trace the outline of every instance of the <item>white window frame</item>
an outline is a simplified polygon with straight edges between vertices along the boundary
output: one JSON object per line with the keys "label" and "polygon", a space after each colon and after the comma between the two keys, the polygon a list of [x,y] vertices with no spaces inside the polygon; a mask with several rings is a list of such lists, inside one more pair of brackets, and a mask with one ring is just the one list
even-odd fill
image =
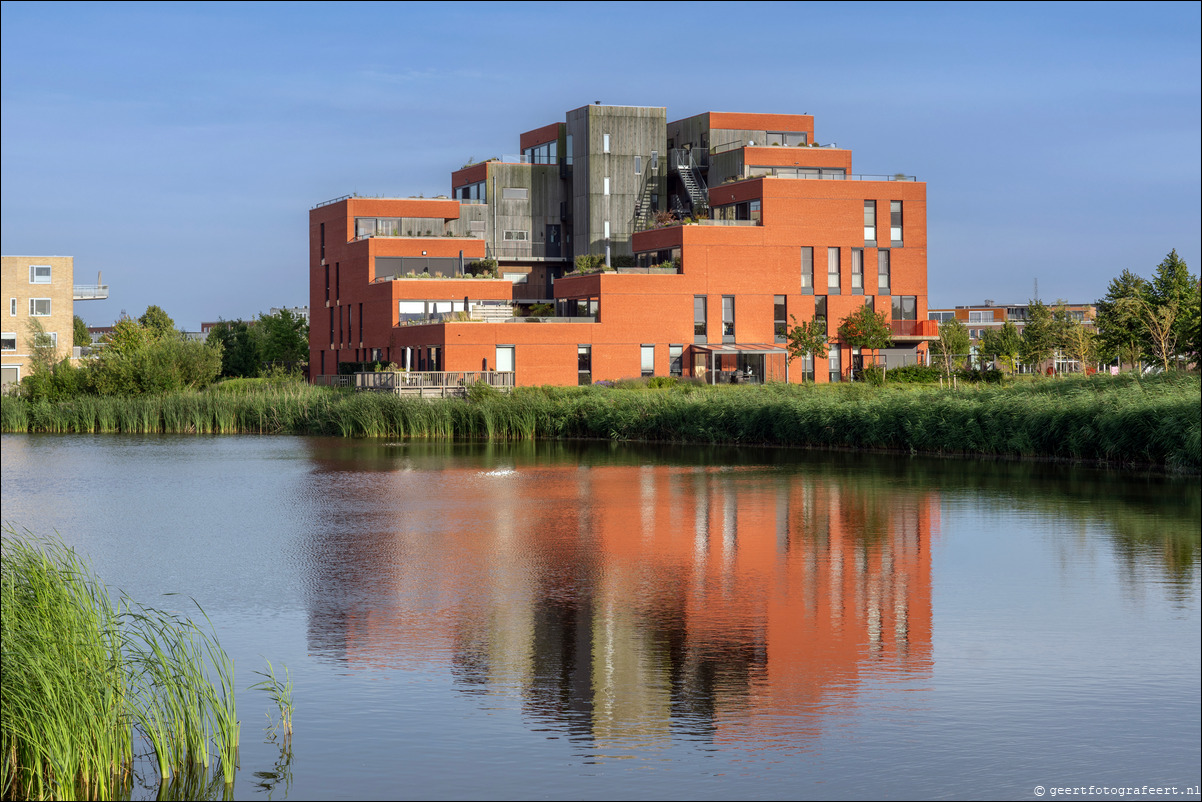
{"label": "white window frame", "polygon": [[[29,317],[48,317],[52,316],[52,299],[48,298],[29,298]],[[46,311],[42,313],[37,312],[38,302],[44,301]]]}
{"label": "white window frame", "polygon": [[603,180],[603,195],[607,196],[611,194],[610,189],[610,176],[605,176]]}
{"label": "white window frame", "polygon": [[[52,283],[52,265],[29,265],[29,284],[48,284]],[[38,273],[44,270],[45,274],[44,277],[40,277]]]}
{"label": "white window frame", "polygon": [[[3,332],[0,336],[0,350],[7,352],[15,352],[17,347],[17,332]],[[9,340],[13,341],[11,347],[3,347],[4,342]]]}
{"label": "white window frame", "polygon": [[[516,364],[516,350],[514,345],[497,345],[495,348],[495,358],[494,363],[496,371],[510,372],[514,372]],[[502,356],[506,355],[507,366],[503,367]]]}
{"label": "white window frame", "polygon": [[519,242],[528,242],[530,238],[530,232],[525,230],[505,230],[503,233],[503,237],[504,241]]}
{"label": "white window frame", "polygon": [[640,372],[643,377],[655,376],[655,344],[642,344],[640,347]]}
{"label": "white window frame", "polygon": [[610,153],[611,140],[610,139],[610,134],[607,133],[603,133],[603,153]]}
{"label": "white window frame", "polygon": [[17,297],[10,297],[10,316],[14,317],[17,316]]}

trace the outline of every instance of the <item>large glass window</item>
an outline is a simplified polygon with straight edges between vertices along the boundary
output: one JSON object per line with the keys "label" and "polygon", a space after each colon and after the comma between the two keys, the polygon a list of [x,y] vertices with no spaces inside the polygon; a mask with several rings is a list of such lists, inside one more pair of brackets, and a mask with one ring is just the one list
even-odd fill
{"label": "large glass window", "polygon": [[892,319],[896,321],[903,320],[917,320],[917,296],[892,296]]}
{"label": "large glass window", "polygon": [[878,291],[882,294],[887,294],[890,288],[891,258],[889,250],[880,250],[878,253]]}
{"label": "large glass window", "polygon": [[828,314],[827,311],[827,296],[815,296],[815,319],[822,319],[824,327],[824,331],[829,331],[829,325],[827,325]]}
{"label": "large glass window", "polygon": [[876,200],[864,200],[864,237],[866,246],[875,246],[876,242]]}
{"label": "large glass window", "polygon": [[836,247],[828,247],[828,280],[827,285],[829,294],[840,294],[840,249]]}
{"label": "large glass window", "polygon": [[648,345],[646,344],[641,346],[641,375],[644,377],[649,377],[654,375],[655,361],[655,346],[652,344]]}
{"label": "large glass window", "polygon": [[834,343],[829,343],[828,358],[829,381],[835,383],[841,381],[841,357],[838,344]]}
{"label": "large glass window", "polygon": [[707,343],[707,300],[706,296],[695,296],[694,301],[694,342]]}
{"label": "large glass window", "polygon": [[787,341],[787,297],[783,295],[776,295],[774,298],[774,328],[775,342],[782,343]]}
{"label": "large glass window", "polygon": [[723,342],[735,342],[735,297],[730,295],[724,295],[722,298],[722,326]]}
{"label": "large glass window", "polygon": [[679,377],[683,375],[683,345],[677,344],[669,345],[669,375]]}
{"label": "large glass window", "polygon": [[891,229],[890,228],[891,245],[894,247],[899,247],[903,245],[903,206],[902,201],[890,201]]}
{"label": "large glass window", "polygon": [[29,298],[29,315],[37,317],[51,316],[51,298]]}
{"label": "large glass window", "polygon": [[578,386],[584,386],[591,385],[591,346],[585,345],[578,345]]}
{"label": "large glass window", "polygon": [[0,350],[9,351],[16,351],[16,332],[3,332],[2,336],[0,336]]}
{"label": "large glass window", "polygon": [[766,132],[765,142],[767,146],[802,146],[807,144],[807,132]]}
{"label": "large glass window", "polygon": [[34,284],[47,284],[51,283],[51,271],[52,269],[50,265],[31,265],[29,269],[30,273],[29,283]]}
{"label": "large glass window", "polygon": [[863,249],[852,249],[851,254],[852,290],[854,295],[863,293],[864,287],[863,264]]}
{"label": "large glass window", "polygon": [[813,294],[813,247],[801,247],[801,290],[803,294]]}

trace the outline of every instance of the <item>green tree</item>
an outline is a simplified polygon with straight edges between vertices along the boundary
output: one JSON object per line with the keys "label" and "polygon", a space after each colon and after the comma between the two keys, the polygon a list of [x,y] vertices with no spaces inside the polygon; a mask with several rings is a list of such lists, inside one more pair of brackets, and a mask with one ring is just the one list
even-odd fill
{"label": "green tree", "polygon": [[1021,352],[1021,335],[1013,322],[1007,321],[999,328],[986,330],[979,346],[979,352],[982,357],[999,363],[1005,371],[1011,373],[1016,369],[1018,357]]}
{"label": "green tree", "polygon": [[886,348],[892,343],[892,329],[884,314],[875,312],[871,306],[863,305],[847,316],[839,326],[838,333],[840,341],[852,347],[875,350]]}
{"label": "green tree", "polygon": [[58,351],[57,346],[50,334],[46,332],[41,321],[34,317],[30,317],[27,322],[27,344],[29,351],[31,373],[49,374],[58,360]]}
{"label": "green tree", "polygon": [[931,344],[933,353],[943,361],[945,374],[950,378],[955,365],[955,358],[969,353],[971,340],[967,329],[961,321],[953,318],[939,323],[939,338]]}
{"label": "green tree", "polygon": [[259,359],[270,364],[287,363],[293,364],[307,362],[309,351],[309,327],[304,318],[285,309],[273,315],[260,315],[253,328],[255,337],[259,343]]}
{"label": "green tree", "polygon": [[138,320],[138,324],[148,331],[153,338],[157,339],[169,336],[175,336],[176,330],[174,322],[160,306],[150,305]]}
{"label": "green tree", "polygon": [[113,329],[104,336],[103,342],[106,346],[105,350],[125,354],[129,354],[147,347],[154,338],[149,331],[133,319],[123,314],[114,324]]}
{"label": "green tree", "polygon": [[222,356],[220,374],[224,377],[257,377],[262,369],[263,363],[259,339],[252,333],[250,325],[244,321],[220,321],[211,328],[207,336],[206,343],[214,347],[220,347]]}
{"label": "green tree", "polygon": [[[819,358],[825,358],[828,353],[828,345],[827,324],[825,318],[817,317],[807,322],[798,322],[795,316],[789,315],[794,326],[788,330],[786,347],[790,364],[795,359],[804,358],[810,355]],[[803,372],[803,383],[805,377]]]}
{"label": "green tree", "polygon": [[[1198,316],[1198,294],[1199,278],[1190,273],[1186,264],[1173,249],[1157,267],[1149,285],[1149,301],[1161,310],[1155,315],[1160,321],[1170,314],[1173,318],[1171,337],[1158,337],[1161,341],[1169,340],[1173,341],[1174,351],[1170,359],[1174,360],[1179,356],[1187,356],[1196,352],[1196,338],[1191,336],[1194,318]],[[1172,313],[1168,311],[1170,307],[1174,309]]]}
{"label": "green tree", "polygon": [[1028,305],[1028,317],[1022,333],[1022,343],[1020,355],[1023,364],[1033,367],[1037,367],[1054,356],[1057,346],[1057,332],[1051,309],[1038,300],[1031,300]]}
{"label": "green tree", "polygon": [[91,340],[86,322],[79,316],[75,314],[73,322],[73,345],[76,347],[86,347],[91,345]]}
{"label": "green tree", "polygon": [[1138,370],[1145,353],[1147,341],[1146,328],[1141,318],[1139,299],[1147,299],[1149,290],[1148,282],[1127,270],[1123,270],[1119,277],[1111,280],[1106,296],[1097,302],[1097,314],[1095,321],[1100,349],[1111,358],[1117,358],[1120,366],[1125,363]]}

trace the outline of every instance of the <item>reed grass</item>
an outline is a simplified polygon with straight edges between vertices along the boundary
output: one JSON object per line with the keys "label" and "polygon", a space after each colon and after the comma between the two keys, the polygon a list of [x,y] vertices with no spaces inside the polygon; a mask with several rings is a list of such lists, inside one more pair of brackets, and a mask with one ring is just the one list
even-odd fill
{"label": "reed grass", "polygon": [[55,540],[40,540],[5,526],[0,553],[0,629],[3,657],[3,680],[0,692],[0,789],[4,798],[103,799],[127,796],[132,786],[136,744],[148,743],[162,788],[176,775],[190,788],[208,769],[212,749],[221,760],[224,784],[231,785],[236,764],[237,722],[233,686],[233,665],[211,632],[182,617],[138,604],[124,595],[115,599],[74,552]]}
{"label": "reed grass", "polygon": [[266,659],[266,671],[255,671],[257,675],[264,677],[263,680],[251,686],[251,689],[265,690],[276,705],[280,716],[278,724],[268,721],[271,732],[281,731],[285,742],[290,739],[292,731],[292,719],[294,710],[293,693],[293,685],[288,668],[284,666],[284,677],[282,681],[276,674],[271,661]]}
{"label": "reed grass", "polygon": [[0,403],[0,427],[5,432],[49,432],[223,434],[307,434],[358,437],[481,439],[495,441],[569,438],[895,450],[904,452],[1035,457],[1160,466],[1185,472],[1202,470],[1202,387],[1197,374],[1168,374],[1151,378],[1128,376],[1039,380],[948,389],[907,385],[789,385],[701,387],[685,383],[666,389],[562,388],[521,388],[507,395],[481,394],[474,400],[428,400],[293,384],[238,387],[238,391],[216,391],[138,398],[79,398],[54,404],[5,397]]}

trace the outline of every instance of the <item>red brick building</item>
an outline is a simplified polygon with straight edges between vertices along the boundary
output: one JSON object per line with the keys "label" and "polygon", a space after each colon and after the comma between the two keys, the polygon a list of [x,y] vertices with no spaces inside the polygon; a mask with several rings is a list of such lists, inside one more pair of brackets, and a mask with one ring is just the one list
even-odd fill
{"label": "red brick building", "polygon": [[[569,112],[566,119],[520,135],[521,153],[467,166],[452,173],[452,197],[435,199],[338,198],[310,210],[311,375],[334,375],[340,363],[382,361],[413,370],[513,370],[518,385],[573,384],[628,377],[680,375],[727,382],[736,371],[743,380],[838,381],[867,359],[899,364],[921,360],[938,327],[927,315],[925,184],[905,175],[861,176],[852,171],[851,151],[815,143],[812,117],[803,115],[708,113],[670,123],[663,108],[591,106]],[[864,304],[891,319],[895,342],[881,354],[862,354],[837,340],[838,323]],[[826,318],[832,343],[828,359],[787,361],[784,332],[793,319]],[[574,257],[591,254],[604,261],[606,270],[575,270]],[[474,277],[481,260],[495,260],[495,277]]]}

